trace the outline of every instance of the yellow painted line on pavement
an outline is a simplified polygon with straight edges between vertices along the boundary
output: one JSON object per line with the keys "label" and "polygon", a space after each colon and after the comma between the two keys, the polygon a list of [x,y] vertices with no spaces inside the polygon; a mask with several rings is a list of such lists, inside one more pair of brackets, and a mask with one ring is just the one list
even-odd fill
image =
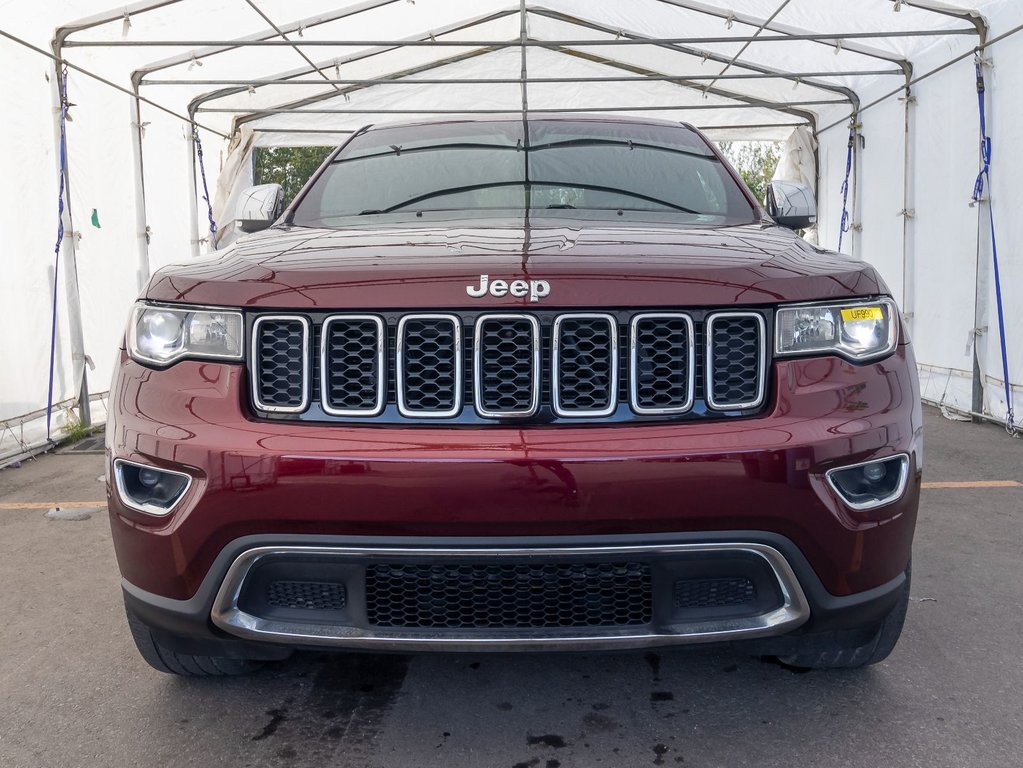
{"label": "yellow painted line on pavement", "polygon": [[51,502],[0,502],[0,510],[41,509],[48,509],[56,507],[65,508],[106,507],[108,502],[104,501]]}
{"label": "yellow painted line on pavement", "polygon": [[1006,480],[1002,481],[967,481],[945,482],[923,482],[921,486],[925,489],[946,489],[969,488],[1008,488],[1023,487],[1023,483],[1013,480]]}

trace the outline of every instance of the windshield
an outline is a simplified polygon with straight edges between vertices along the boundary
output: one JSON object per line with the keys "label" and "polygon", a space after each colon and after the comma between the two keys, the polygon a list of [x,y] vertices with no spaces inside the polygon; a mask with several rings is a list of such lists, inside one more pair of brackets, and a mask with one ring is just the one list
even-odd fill
{"label": "windshield", "polygon": [[529,121],[527,137],[518,119],[484,122],[458,122],[375,129],[355,137],[322,172],[291,214],[291,222],[298,225],[326,226],[350,224],[349,217],[441,211],[464,212],[555,209],[601,211],[623,216],[626,212],[659,212],[690,225],[716,226],[754,223],[759,217],[731,175],[698,134],[682,126],[619,122],[545,120]]}

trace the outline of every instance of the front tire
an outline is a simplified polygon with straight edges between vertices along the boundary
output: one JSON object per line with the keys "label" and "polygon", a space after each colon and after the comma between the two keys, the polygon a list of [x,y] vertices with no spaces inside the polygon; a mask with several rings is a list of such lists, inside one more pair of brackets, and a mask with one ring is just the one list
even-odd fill
{"label": "front tire", "polygon": [[255,671],[263,667],[263,662],[254,660],[178,653],[159,643],[147,625],[129,611],[127,615],[128,624],[135,644],[142,658],[152,667],[160,672],[190,677],[210,677],[244,675]]}
{"label": "front tire", "polygon": [[908,609],[911,580],[911,562],[905,573],[905,581],[897,603],[885,617],[877,631],[866,643],[856,645],[838,636],[817,642],[813,650],[801,651],[790,655],[777,657],[782,664],[801,669],[853,669],[875,664],[885,660],[895,648],[901,634]]}

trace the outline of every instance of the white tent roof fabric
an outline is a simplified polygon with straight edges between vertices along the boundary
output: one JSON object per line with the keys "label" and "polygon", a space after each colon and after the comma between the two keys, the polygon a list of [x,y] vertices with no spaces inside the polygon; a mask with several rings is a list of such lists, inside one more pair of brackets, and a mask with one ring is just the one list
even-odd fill
{"label": "white tent roof fabric", "polygon": [[[42,5],[0,0],[1,131],[11,161],[0,182],[0,222],[7,246],[0,300],[19,332],[0,335],[0,460],[44,441],[51,347],[51,310],[56,296],[53,401],[59,403],[52,431],[57,436],[84,380],[99,421],[126,312],[152,270],[209,249],[206,207],[197,178],[190,120],[197,124],[217,219],[231,219],[233,198],[252,179],[251,153],[256,146],[335,144],[364,124],[469,113],[519,113],[525,100],[531,113],[565,111],[640,114],[693,123],[717,139],[788,140],[781,172],[817,182],[820,198],[819,242],[828,248],[838,245],[851,115],[858,130],[843,250],[878,266],[905,311],[915,341],[925,399],[1005,419],[1006,413],[986,204],[968,205],[978,166],[978,121],[973,50],[984,48],[989,126],[995,146],[992,198],[998,220],[1009,366],[1017,398],[1023,401],[1022,222],[1007,215],[1020,204],[1023,154],[1001,151],[1023,139],[1023,33],[1023,4],[1009,0],[731,0],[715,3],[704,0],[365,0],[357,3],[315,0],[152,0],[112,6],[109,0],[58,0]],[[57,225],[59,100],[55,63],[48,53],[68,62],[68,208],[54,292],[54,240]]]}

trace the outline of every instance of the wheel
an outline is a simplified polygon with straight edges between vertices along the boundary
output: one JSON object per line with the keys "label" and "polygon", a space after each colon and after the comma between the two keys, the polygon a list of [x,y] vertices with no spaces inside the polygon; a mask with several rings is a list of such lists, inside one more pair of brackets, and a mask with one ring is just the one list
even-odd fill
{"label": "wheel", "polygon": [[128,624],[134,641],[139,652],[145,661],[156,670],[170,674],[193,677],[233,676],[251,673],[263,667],[263,662],[246,659],[238,659],[226,657],[184,654],[173,651],[158,642],[148,627],[137,617],[128,610],[127,615]]}
{"label": "wheel", "polygon": [[897,603],[885,617],[875,635],[866,643],[859,645],[852,644],[840,636],[836,636],[816,641],[814,649],[777,657],[780,662],[788,666],[805,669],[853,669],[878,663],[886,659],[895,648],[902,631],[909,603],[911,575],[911,562],[905,573],[906,579]]}

